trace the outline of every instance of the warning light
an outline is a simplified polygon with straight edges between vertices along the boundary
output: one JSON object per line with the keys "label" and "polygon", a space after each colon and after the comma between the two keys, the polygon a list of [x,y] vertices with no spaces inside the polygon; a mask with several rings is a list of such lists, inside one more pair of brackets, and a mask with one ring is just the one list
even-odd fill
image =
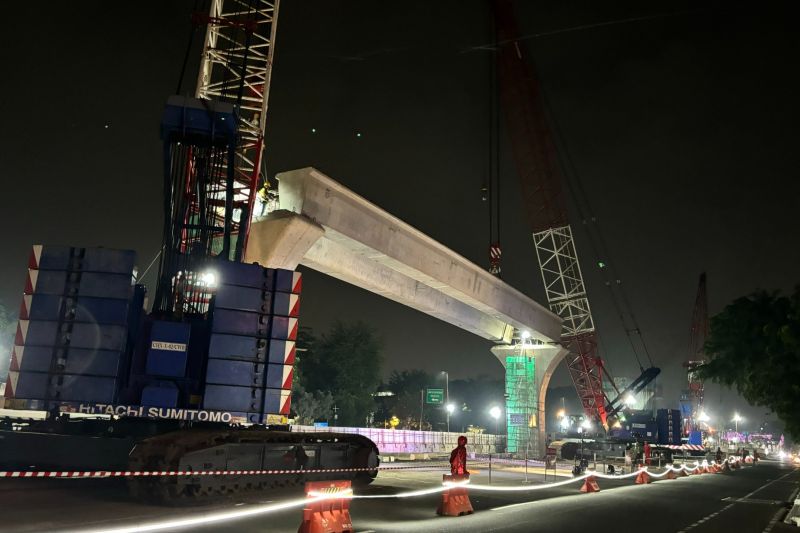
{"label": "warning light", "polygon": [[598,263],[598,267],[601,268],[601,269],[606,267],[606,264],[604,262],[600,261]]}

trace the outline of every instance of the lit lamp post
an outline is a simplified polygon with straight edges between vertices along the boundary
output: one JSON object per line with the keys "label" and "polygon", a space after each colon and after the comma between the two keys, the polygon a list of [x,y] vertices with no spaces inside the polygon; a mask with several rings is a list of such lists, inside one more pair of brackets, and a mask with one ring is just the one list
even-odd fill
{"label": "lit lamp post", "polygon": [[624,399],[624,400],[625,405],[630,409],[634,409],[633,408],[637,403],[636,397],[632,394],[628,393]]}
{"label": "lit lamp post", "polygon": [[441,374],[444,374],[446,380],[445,397],[446,412],[447,428],[447,432],[451,431],[450,430],[450,413],[452,412],[450,408],[449,397],[449,373],[446,371],[441,371]]}
{"label": "lit lamp post", "polygon": [[742,417],[737,413],[735,413],[733,418],[732,420],[734,421],[735,425],[735,430],[737,434],[737,439],[738,437],[738,424],[742,419]]}
{"label": "lit lamp post", "polygon": [[711,418],[704,410],[701,410],[698,415],[697,418],[698,421],[703,423],[706,425],[707,433],[707,441],[711,444],[713,444],[713,439],[708,435],[710,432],[710,427],[709,423]]}
{"label": "lit lamp post", "polygon": [[447,417],[447,427],[448,433],[450,430],[450,426],[449,422],[450,416],[455,410],[456,407],[455,404],[449,403],[446,405]]}
{"label": "lit lamp post", "polygon": [[581,425],[578,429],[580,433],[581,437],[581,468],[583,468],[584,452],[584,434],[592,428],[591,423],[589,419],[584,419]]}
{"label": "lit lamp post", "polygon": [[566,417],[566,414],[565,409],[561,408],[557,413],[557,417],[559,421],[559,427],[561,428],[562,432],[564,432],[568,426],[568,421]]}
{"label": "lit lamp post", "polygon": [[497,406],[493,406],[490,410],[489,413],[492,418],[494,418],[495,422],[495,434],[498,434],[498,424],[499,418],[502,412],[501,408]]}

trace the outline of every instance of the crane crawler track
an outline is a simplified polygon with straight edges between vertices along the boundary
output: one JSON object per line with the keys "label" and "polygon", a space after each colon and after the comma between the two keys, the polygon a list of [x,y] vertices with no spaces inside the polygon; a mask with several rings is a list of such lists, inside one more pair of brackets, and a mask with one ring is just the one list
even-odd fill
{"label": "crane crawler track", "polygon": [[206,476],[168,476],[133,478],[128,480],[128,487],[133,496],[146,502],[171,505],[191,504],[217,500],[223,497],[302,485],[307,481],[335,479],[348,479],[357,485],[367,485],[377,476],[377,470],[349,472],[312,472],[317,469],[352,469],[378,468],[379,458],[377,447],[368,438],[355,434],[329,433],[299,433],[252,427],[248,428],[235,428],[218,429],[205,429],[177,431],[148,438],[137,443],[130,455],[130,470],[179,470],[183,471],[244,470],[311,470],[307,473]]}

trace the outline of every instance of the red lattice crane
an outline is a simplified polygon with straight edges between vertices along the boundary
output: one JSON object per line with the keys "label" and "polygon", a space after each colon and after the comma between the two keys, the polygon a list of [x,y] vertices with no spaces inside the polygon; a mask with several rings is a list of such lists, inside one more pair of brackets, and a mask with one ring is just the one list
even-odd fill
{"label": "red lattice crane", "polygon": [[702,410],[704,395],[704,382],[697,377],[695,370],[705,362],[704,345],[708,336],[709,328],[707,291],[706,284],[706,272],[700,275],[691,324],[687,359],[684,364],[687,369],[687,376],[688,386],[683,395],[683,400],[689,402],[691,411],[687,421],[687,430],[697,429],[698,417]]}
{"label": "red lattice crane", "polygon": [[518,33],[510,0],[493,0],[497,34],[497,73],[500,98],[530,224],[549,308],[563,319],[561,343],[569,350],[567,366],[586,415],[598,419],[606,426],[606,406],[608,402],[602,388],[603,362],[597,353],[595,328],[568,217],[562,185],[565,181],[558,162],[556,149],[547,121],[539,84],[532,66],[525,59],[518,40]]}

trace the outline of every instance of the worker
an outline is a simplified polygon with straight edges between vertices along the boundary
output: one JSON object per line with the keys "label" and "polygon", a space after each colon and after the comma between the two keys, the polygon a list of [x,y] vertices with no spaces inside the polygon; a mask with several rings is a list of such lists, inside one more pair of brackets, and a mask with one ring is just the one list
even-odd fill
{"label": "worker", "polygon": [[757,463],[759,459],[759,454],[757,449],[754,449],[753,456],[753,465],[755,466]]}
{"label": "worker", "polygon": [[651,449],[650,444],[646,441],[645,440],[643,450],[644,448],[644,461],[646,465],[650,465],[651,463]]}
{"label": "worker", "polygon": [[466,464],[467,453],[466,451],[467,437],[462,435],[457,438],[457,447],[453,449],[450,456],[451,474],[454,475],[469,475]]}
{"label": "worker", "polygon": [[294,449],[294,453],[295,465],[297,469],[301,470],[305,470],[309,458],[303,446],[298,444]]}
{"label": "worker", "polygon": [[721,464],[722,462],[723,456],[722,451],[720,447],[717,448],[715,455],[715,460],[717,464]]}

